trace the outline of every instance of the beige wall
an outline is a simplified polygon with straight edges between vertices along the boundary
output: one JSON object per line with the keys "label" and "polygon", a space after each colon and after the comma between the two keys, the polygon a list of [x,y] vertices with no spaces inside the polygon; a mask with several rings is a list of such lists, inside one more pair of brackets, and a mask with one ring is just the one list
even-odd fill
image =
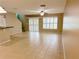
{"label": "beige wall", "polygon": [[10,36],[16,34],[16,33],[20,33],[21,31],[21,22],[20,24],[19,20],[16,19],[16,15],[12,13],[8,13],[6,17],[6,22],[7,26],[14,26],[14,28],[1,29],[0,30],[0,44],[6,43],[6,42],[10,41],[11,36],[10,38]]}
{"label": "beige wall", "polygon": [[13,26],[15,27],[10,29],[10,34],[15,34],[21,32],[21,25],[20,21],[16,18],[16,14],[12,13],[7,13],[6,20],[7,26]]}
{"label": "beige wall", "polygon": [[67,2],[64,15],[65,15],[64,18],[64,31],[66,29],[70,30],[68,29],[79,29],[79,0],[67,0]]}

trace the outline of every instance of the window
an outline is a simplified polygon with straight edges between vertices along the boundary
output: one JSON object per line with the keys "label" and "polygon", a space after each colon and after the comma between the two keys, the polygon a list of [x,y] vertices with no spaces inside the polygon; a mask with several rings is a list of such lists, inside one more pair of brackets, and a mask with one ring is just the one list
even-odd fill
{"label": "window", "polygon": [[54,20],[53,25],[54,23],[54,29],[57,29],[57,25],[58,19],[57,17],[54,17],[53,22]]}
{"label": "window", "polygon": [[36,32],[34,31],[39,31],[39,18],[38,18],[32,17],[34,18],[29,18],[29,31]]}
{"label": "window", "polygon": [[43,20],[43,28],[46,29],[57,29],[57,23],[58,19],[55,15],[54,17],[44,17]]}

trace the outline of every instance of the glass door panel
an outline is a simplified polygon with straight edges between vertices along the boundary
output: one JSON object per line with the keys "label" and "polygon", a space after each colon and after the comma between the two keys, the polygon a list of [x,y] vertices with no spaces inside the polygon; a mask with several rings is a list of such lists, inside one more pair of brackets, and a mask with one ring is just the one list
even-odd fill
{"label": "glass door panel", "polygon": [[38,18],[32,17],[34,18],[29,18],[29,31],[32,32],[38,32],[39,30],[39,18]]}
{"label": "glass door panel", "polygon": [[54,16],[52,17],[44,17],[43,20],[43,29],[57,29],[57,27],[58,17]]}

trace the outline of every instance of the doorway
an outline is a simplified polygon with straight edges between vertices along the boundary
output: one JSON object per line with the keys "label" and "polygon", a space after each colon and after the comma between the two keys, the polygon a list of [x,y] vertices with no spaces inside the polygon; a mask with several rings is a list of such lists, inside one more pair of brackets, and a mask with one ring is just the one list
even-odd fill
{"label": "doorway", "polygon": [[39,32],[39,18],[37,17],[32,17],[30,18],[29,19],[29,31],[32,32]]}

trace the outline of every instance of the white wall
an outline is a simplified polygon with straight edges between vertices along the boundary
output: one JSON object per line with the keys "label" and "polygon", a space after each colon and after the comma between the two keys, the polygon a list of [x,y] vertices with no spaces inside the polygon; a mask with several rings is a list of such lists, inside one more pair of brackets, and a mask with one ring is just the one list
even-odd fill
{"label": "white wall", "polygon": [[0,27],[6,27],[6,21],[4,15],[0,15]]}
{"label": "white wall", "polygon": [[16,18],[16,14],[12,13],[7,13],[6,20],[6,21],[7,26],[11,26],[15,27],[8,30],[10,30],[10,34],[14,34],[22,32],[21,28],[21,24],[19,20]]}
{"label": "white wall", "polygon": [[63,27],[65,31],[67,29],[70,30],[68,29],[72,30],[70,29],[74,30],[75,29],[79,29],[79,0],[68,0],[67,3],[65,10],[64,19],[64,24]]}
{"label": "white wall", "polygon": [[[12,38],[9,36],[16,34],[16,33],[20,33],[21,31],[21,25],[20,21],[16,19],[16,15],[12,13],[8,13],[5,20],[6,20],[6,26],[14,26],[14,28],[2,29],[0,29],[0,44],[3,44],[11,40],[10,38]],[[1,20],[1,26],[5,25],[3,24]]]}

